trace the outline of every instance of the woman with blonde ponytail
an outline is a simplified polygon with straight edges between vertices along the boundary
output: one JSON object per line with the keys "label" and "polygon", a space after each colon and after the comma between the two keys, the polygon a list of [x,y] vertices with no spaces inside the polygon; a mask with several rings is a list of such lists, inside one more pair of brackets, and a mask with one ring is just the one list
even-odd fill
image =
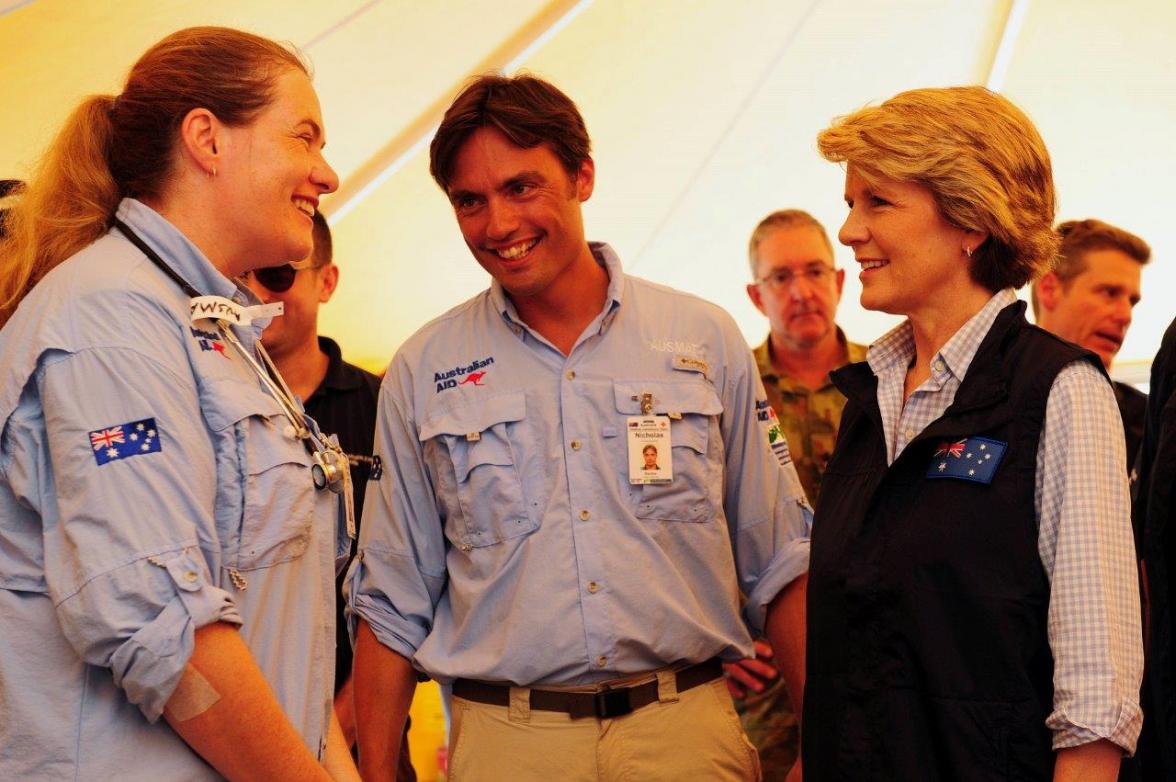
{"label": "woman with blonde ponytail", "polygon": [[0,701],[0,779],[358,779],[332,711],[335,565],[348,552],[349,479],[338,449],[301,410],[259,346],[261,330],[275,314],[236,281],[248,271],[307,257],[318,198],[338,187],[336,176],[321,154],[325,141],[321,111],[305,65],[288,47],[225,27],[182,29],[156,44],[135,63],[119,96],[90,96],[73,112],[6,217],[0,248]]}

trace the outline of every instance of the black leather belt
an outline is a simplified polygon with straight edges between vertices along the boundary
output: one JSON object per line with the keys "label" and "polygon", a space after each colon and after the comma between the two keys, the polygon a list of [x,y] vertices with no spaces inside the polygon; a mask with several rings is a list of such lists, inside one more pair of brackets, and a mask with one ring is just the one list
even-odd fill
{"label": "black leather belt", "polygon": [[[658,683],[656,679],[642,684],[626,687],[606,688],[596,692],[572,692],[536,689],[530,689],[530,708],[534,710],[564,712],[574,719],[589,717],[604,719],[622,716],[658,700]],[[453,685],[453,695],[467,700],[492,705],[509,706],[511,686],[466,679],[456,679]],[[722,668],[718,657],[677,671],[676,677],[677,692],[682,692],[722,677]]]}

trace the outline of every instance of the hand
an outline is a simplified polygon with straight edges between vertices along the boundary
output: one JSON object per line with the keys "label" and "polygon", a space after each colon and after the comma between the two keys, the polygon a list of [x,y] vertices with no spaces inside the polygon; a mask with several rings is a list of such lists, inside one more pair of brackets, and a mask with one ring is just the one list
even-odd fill
{"label": "hand", "polygon": [[756,656],[733,663],[724,663],[723,668],[728,689],[733,698],[744,698],[750,692],[758,693],[764,691],[778,675],[778,671],[774,664],[772,648],[765,640],[756,640],[754,646]]}

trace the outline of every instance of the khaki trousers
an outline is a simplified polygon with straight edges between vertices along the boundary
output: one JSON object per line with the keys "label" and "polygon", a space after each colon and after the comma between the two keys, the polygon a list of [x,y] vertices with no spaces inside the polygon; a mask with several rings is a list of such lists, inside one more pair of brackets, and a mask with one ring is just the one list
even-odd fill
{"label": "khaki trousers", "polygon": [[756,750],[745,735],[722,677],[678,694],[672,676],[660,677],[659,700],[621,717],[605,719],[590,717],[575,720],[563,713],[529,709],[529,689],[512,688],[510,706],[495,706],[453,697],[449,776],[452,782],[674,782],[758,782],[762,775]]}

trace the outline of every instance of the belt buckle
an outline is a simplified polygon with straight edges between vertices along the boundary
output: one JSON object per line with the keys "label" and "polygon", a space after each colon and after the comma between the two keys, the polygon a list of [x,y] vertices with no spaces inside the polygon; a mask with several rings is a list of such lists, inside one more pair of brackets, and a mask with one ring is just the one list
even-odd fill
{"label": "belt buckle", "polygon": [[603,690],[594,694],[594,705],[596,716],[601,719],[607,719],[627,715],[633,711],[630,697],[631,687],[611,690]]}

